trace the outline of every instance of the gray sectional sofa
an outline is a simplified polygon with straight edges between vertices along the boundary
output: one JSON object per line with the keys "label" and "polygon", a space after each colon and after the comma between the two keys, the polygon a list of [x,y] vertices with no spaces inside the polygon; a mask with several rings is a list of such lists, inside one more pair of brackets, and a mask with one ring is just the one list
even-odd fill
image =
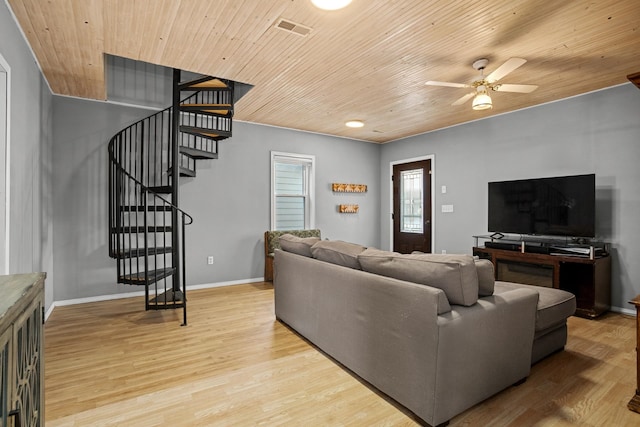
{"label": "gray sectional sofa", "polygon": [[275,252],[274,296],[276,318],[296,331],[328,355],[412,412],[429,425],[446,425],[451,418],[500,391],[525,379],[529,374],[531,364],[563,348],[567,339],[566,320],[575,310],[575,296],[560,290],[494,281],[491,262],[475,259],[469,255],[396,254],[345,242],[282,236],[280,242],[282,249]]}

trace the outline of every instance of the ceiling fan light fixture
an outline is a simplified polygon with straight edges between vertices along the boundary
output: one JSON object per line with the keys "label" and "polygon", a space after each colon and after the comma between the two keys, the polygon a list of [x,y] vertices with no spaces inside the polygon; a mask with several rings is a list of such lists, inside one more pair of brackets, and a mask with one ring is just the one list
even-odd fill
{"label": "ceiling fan light fixture", "polygon": [[473,100],[472,105],[473,110],[484,110],[492,108],[492,101],[490,96],[485,91],[481,91],[476,94]]}
{"label": "ceiling fan light fixture", "polygon": [[336,10],[341,9],[349,5],[352,0],[311,0],[312,4],[317,7],[324,10]]}

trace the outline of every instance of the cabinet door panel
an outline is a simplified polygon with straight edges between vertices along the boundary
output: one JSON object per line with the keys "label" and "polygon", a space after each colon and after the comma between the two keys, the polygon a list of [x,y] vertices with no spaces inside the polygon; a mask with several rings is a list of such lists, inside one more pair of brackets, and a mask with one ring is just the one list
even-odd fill
{"label": "cabinet door panel", "polygon": [[42,302],[41,298],[36,298],[33,302],[17,320],[14,324],[14,331],[13,350],[15,371],[13,382],[13,390],[12,407],[20,411],[20,418],[24,427],[38,427],[44,424],[41,420],[42,410],[41,392],[42,358]]}
{"label": "cabinet door panel", "polygon": [[10,411],[9,398],[9,386],[11,383],[11,372],[10,368],[11,364],[12,327],[8,327],[0,336],[0,427],[4,427],[8,425],[7,420],[8,412]]}

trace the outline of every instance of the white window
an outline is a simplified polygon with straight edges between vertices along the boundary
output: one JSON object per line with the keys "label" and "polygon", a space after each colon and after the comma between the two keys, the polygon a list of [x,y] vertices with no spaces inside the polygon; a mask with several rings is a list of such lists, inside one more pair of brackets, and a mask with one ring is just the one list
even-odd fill
{"label": "white window", "polygon": [[315,156],[287,153],[271,152],[271,230],[291,230],[315,228],[314,219],[314,172]]}

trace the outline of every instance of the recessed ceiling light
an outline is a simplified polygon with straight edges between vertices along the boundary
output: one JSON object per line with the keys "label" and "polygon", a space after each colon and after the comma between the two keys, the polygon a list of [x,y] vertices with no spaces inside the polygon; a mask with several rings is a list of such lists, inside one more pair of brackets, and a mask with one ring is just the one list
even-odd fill
{"label": "recessed ceiling light", "polygon": [[312,3],[317,7],[324,10],[336,10],[341,9],[345,7],[351,3],[351,0],[311,0]]}
{"label": "recessed ceiling light", "polygon": [[360,120],[350,120],[345,123],[346,126],[352,128],[360,128],[364,126],[364,122]]}

